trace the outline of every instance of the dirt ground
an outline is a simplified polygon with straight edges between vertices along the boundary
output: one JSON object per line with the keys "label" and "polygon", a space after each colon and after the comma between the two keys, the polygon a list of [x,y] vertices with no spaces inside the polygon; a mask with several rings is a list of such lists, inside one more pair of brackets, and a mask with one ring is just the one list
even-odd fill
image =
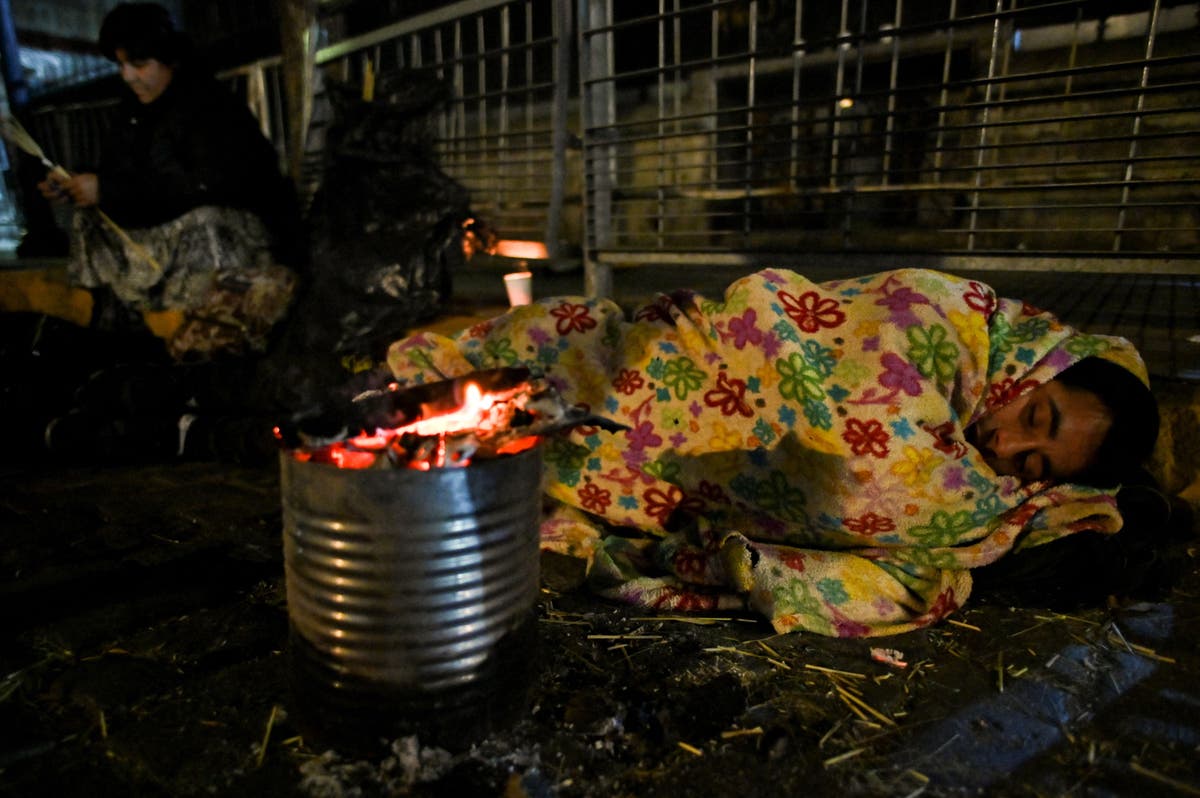
{"label": "dirt ground", "polygon": [[[1187,547],[1181,580],[1161,596],[1064,611],[979,595],[952,621],[928,630],[880,640],[833,640],[805,634],[777,637],[764,621],[748,617],[651,616],[593,598],[581,588],[571,562],[544,560],[533,645],[524,660],[530,679],[520,717],[470,745],[435,747],[417,735],[397,738],[376,756],[357,757],[316,746],[297,726],[297,696],[290,692],[277,468],[186,463],[114,468],[12,468],[0,473],[0,624],[0,795],[9,796],[548,796],[967,795],[1196,795],[1200,793],[1200,576],[1196,546]],[[876,661],[873,648],[889,648],[902,665]]]}

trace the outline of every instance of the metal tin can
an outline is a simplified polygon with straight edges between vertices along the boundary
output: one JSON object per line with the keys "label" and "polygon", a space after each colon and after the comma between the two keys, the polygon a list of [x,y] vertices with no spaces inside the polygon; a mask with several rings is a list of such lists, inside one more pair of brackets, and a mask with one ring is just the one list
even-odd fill
{"label": "metal tin can", "polygon": [[294,709],[306,736],[339,748],[363,748],[403,734],[417,733],[423,741],[450,747],[467,743],[509,723],[525,703],[535,640],[533,614],[538,588],[538,519],[541,491],[541,446],[513,455],[446,469],[341,469],[325,463],[302,462],[285,451],[281,457],[284,547]]}

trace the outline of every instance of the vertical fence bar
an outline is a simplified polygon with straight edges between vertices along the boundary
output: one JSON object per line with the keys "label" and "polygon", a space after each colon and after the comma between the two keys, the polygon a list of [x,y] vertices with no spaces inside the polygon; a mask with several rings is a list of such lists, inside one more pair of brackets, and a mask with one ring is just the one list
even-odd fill
{"label": "vertical fence bar", "polygon": [[491,185],[490,192],[492,197],[497,197],[500,189],[499,183],[496,179],[496,172],[489,161],[491,153],[487,145],[487,137],[491,127],[487,121],[487,38],[484,34],[484,14],[479,14],[475,19],[475,88],[478,98],[475,102],[475,127],[479,137],[480,158],[482,171],[486,176],[486,182]]}
{"label": "vertical fence bar", "polygon": [[942,178],[942,170],[945,147],[945,138],[951,67],[956,25],[957,0],[950,0],[946,33],[946,45],[943,53],[942,76],[942,82],[939,91],[935,144],[934,150],[933,183],[940,183]]}
{"label": "vertical fence bar", "polygon": [[[1011,20],[1001,21],[1001,51],[998,89],[995,108],[991,119],[988,146],[989,159],[991,166],[999,163],[1001,158],[1003,143],[1007,130],[1004,124],[1006,114],[1009,83],[1006,79],[1010,73],[1010,66],[1013,47],[1013,33],[1017,24]],[[1018,0],[1010,0],[1010,9],[1015,10]]]}
{"label": "vertical fence bar", "polygon": [[1068,73],[1066,77],[1064,89],[1064,95],[1070,96],[1073,86],[1073,70],[1077,62],[1078,45],[1082,23],[1082,19],[1083,9],[1077,9],[1075,19],[1072,39],[1068,57]]}
{"label": "vertical fence bar", "polygon": [[840,182],[841,128],[841,102],[844,97],[845,65],[845,57],[850,45],[850,32],[848,26],[848,0],[842,0],[839,32],[838,36],[834,93],[832,107],[829,111],[830,115],[830,135],[831,141],[829,187],[836,190]]}
{"label": "vertical fence bar", "polygon": [[260,129],[264,136],[270,136],[272,123],[270,106],[269,108],[264,66],[257,63],[247,76],[247,101],[252,111],[258,120]]}
{"label": "vertical fence bar", "polygon": [[284,95],[282,69],[278,67],[274,67],[269,71],[268,76],[270,83],[269,93],[273,123],[272,128],[272,141],[277,142],[276,150],[279,154],[281,167],[286,168],[286,143],[288,139],[288,129],[287,116],[284,106]]}
{"label": "vertical fence bar", "polygon": [[[612,292],[612,266],[595,258],[595,253],[609,246],[612,238],[612,203],[616,160],[615,129],[615,71],[611,0],[581,0],[581,82],[584,101],[580,104],[584,114],[585,156],[591,182],[589,219],[591,252],[585,252],[585,291],[591,296],[610,296]],[[586,18],[586,32],[583,22]]]}
{"label": "vertical fence bar", "polygon": [[789,166],[789,185],[796,189],[799,183],[799,164],[801,155],[799,145],[801,135],[800,114],[802,61],[805,55],[802,18],[804,5],[804,0],[795,0],[792,43],[792,76],[790,117],[792,121]]}
{"label": "vertical fence bar", "polygon": [[512,43],[511,18],[511,6],[505,5],[500,10],[500,41],[498,129],[496,148],[495,169],[497,184],[496,197],[500,209],[514,202],[509,195],[512,175],[512,165],[508,156],[510,71],[511,65],[510,47]]}
{"label": "vertical fence bar", "polygon": [[973,181],[973,189],[970,201],[968,243],[967,250],[975,250],[979,205],[983,179],[983,169],[988,138],[989,115],[996,72],[996,66],[1000,37],[1003,0],[997,0],[995,8],[995,17],[993,21],[987,80],[985,84],[985,93],[981,111]]}
{"label": "vertical fence bar", "polygon": [[865,62],[865,53],[869,0],[860,0],[860,18],[857,41],[855,48],[855,75],[853,97],[847,99],[853,103],[855,118],[847,148],[851,159],[850,168],[846,173],[848,191],[845,195],[842,212],[841,241],[842,249],[850,249],[854,223],[855,207],[858,203],[858,186],[867,176],[862,174],[865,159],[860,157],[865,148],[865,136],[866,122],[870,117],[870,110],[862,100]]}
{"label": "vertical fence bar", "polygon": [[674,60],[673,81],[674,90],[673,95],[674,131],[677,135],[682,133],[681,121],[683,96],[684,74],[681,68],[683,47],[682,25],[680,0],[674,0],[673,36],[672,34]]}
{"label": "vertical fence bar", "polygon": [[[437,27],[432,33],[432,41],[435,72],[439,81],[445,82],[447,78],[443,45],[442,27]],[[450,136],[451,122],[450,117],[453,107],[453,98],[438,115],[438,133],[440,141],[446,142]]]}
{"label": "vertical fence bar", "polygon": [[[1077,9],[1072,34],[1071,42],[1067,59],[1067,74],[1063,86],[1064,111],[1073,89],[1074,68],[1077,66],[1078,48],[1082,26],[1082,9]],[[1051,180],[1057,180],[1061,176],[1063,163],[1062,152],[1062,145],[1056,144],[1054,148],[1054,164],[1050,170]],[[1069,129],[1072,123],[1068,122],[1063,125],[1064,130]]]}
{"label": "vertical fence bar", "polygon": [[895,5],[893,26],[890,69],[887,102],[887,112],[885,126],[885,136],[881,178],[881,185],[885,186],[889,185],[890,177],[898,86],[900,28],[902,23],[903,0],[895,0]]}
{"label": "vertical fence bar", "polygon": [[[572,0],[554,0],[552,27],[554,37],[552,131],[552,145],[553,149],[551,171],[552,176],[547,216],[546,243],[549,257],[553,260],[562,257],[561,223],[567,178],[566,155],[568,139],[568,122],[569,82],[572,51],[570,43],[572,39]],[[586,235],[583,244],[586,251]]]}
{"label": "vertical fence bar", "polygon": [[1145,95],[1149,82],[1150,61],[1153,56],[1156,32],[1160,8],[1160,0],[1155,1],[1149,17],[1144,61],[1141,73],[1129,144],[1128,156],[1125,166],[1118,213],[1112,248],[1114,252],[1120,251],[1133,178],[1135,161],[1137,155],[1145,105]]}
{"label": "vertical fence bar", "polygon": [[[524,137],[526,157],[522,187],[525,192],[531,191],[536,186],[533,154],[534,150],[534,111],[537,100],[534,89],[534,60],[533,43],[534,39],[533,22],[533,7],[532,0],[527,0],[524,4],[524,92],[522,93],[524,109],[524,117],[523,121],[525,133]],[[551,5],[552,23],[552,30],[554,26],[553,18],[555,8]]]}
{"label": "vertical fence bar", "polygon": [[[709,14],[709,48],[710,52],[708,76],[708,95],[711,106],[711,122],[714,129],[719,130],[721,124],[719,90],[717,76],[717,64],[720,51],[719,40],[720,19],[718,9],[713,5]],[[709,173],[710,188],[717,189],[720,183],[720,164],[723,157],[719,132],[713,135],[714,154],[710,162]]]}
{"label": "vertical fence bar", "polygon": [[744,242],[748,241],[752,229],[753,193],[755,180],[754,167],[755,125],[754,121],[756,98],[756,74],[758,35],[757,31],[758,19],[758,0],[750,0],[749,7],[748,34],[747,51],[749,55],[747,66],[747,93],[744,167],[745,195],[742,205],[743,209],[742,232]]}
{"label": "vertical fence bar", "polygon": [[657,85],[656,156],[657,160],[655,193],[656,199],[655,230],[657,246],[661,248],[664,244],[666,203],[665,190],[666,170],[665,166],[666,152],[666,51],[665,0],[658,1],[657,41],[658,56],[656,81]]}
{"label": "vertical fence bar", "polygon": [[466,117],[465,70],[462,19],[455,19],[453,27],[454,99],[454,138],[457,143],[456,147],[457,155],[455,159],[455,166],[460,170],[466,167],[467,161],[467,156],[463,149],[467,126]]}
{"label": "vertical fence bar", "polygon": [[[674,116],[674,136],[677,143],[683,135],[683,94],[684,90],[683,53],[683,18],[679,0],[674,0],[674,17],[671,27],[671,35],[672,51],[674,55],[674,69],[671,73],[671,83],[674,87],[672,94],[672,108]],[[679,157],[673,158],[676,165],[676,178],[679,179]]]}

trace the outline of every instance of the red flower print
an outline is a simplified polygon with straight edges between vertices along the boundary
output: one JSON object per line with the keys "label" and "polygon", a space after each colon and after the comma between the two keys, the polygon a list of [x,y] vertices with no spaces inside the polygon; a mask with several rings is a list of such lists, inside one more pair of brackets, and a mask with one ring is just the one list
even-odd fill
{"label": "red flower print", "polygon": [[1037,382],[1033,380],[1015,380],[1009,376],[990,386],[989,394],[986,405],[990,409],[1003,406],[1027,391],[1037,386]]}
{"label": "red flower print", "polygon": [[837,300],[829,298],[822,298],[814,291],[805,292],[797,298],[784,291],[780,291],[776,294],[782,302],[787,314],[803,332],[815,333],[822,327],[837,327],[845,321],[845,313],[839,309]]}
{"label": "red flower print", "polygon": [[895,530],[895,522],[890,518],[878,515],[873,512],[869,512],[858,518],[844,518],[843,523],[847,529],[856,533],[870,535],[893,531]]}
{"label": "red flower print", "polygon": [[748,418],[753,416],[753,411],[744,399],[747,383],[743,380],[735,378],[730,379],[725,372],[719,372],[716,388],[705,393],[704,401],[707,406],[720,408],[723,415],[728,416],[739,414]]}
{"label": "red flower print", "polygon": [[778,552],[780,561],[788,568],[797,572],[804,572],[806,556],[802,552],[785,548],[781,548]]}
{"label": "red flower print", "polygon": [[665,492],[658,488],[651,488],[642,495],[647,514],[654,518],[661,524],[665,525],[672,514],[678,509],[697,512],[703,508],[702,502],[694,498],[686,498],[681,488],[670,484]]}
{"label": "red flower print", "polygon": [[612,501],[611,492],[589,482],[578,493],[582,506],[589,511],[603,515]]}
{"label": "red flower print", "polygon": [[[600,431],[600,427],[592,425],[580,425],[572,428],[572,434],[585,438],[598,433]],[[588,403],[584,402],[576,406],[582,414],[586,415],[590,414],[591,408]]]}
{"label": "red flower print", "polygon": [[667,609],[685,611],[709,611],[717,608],[717,596],[702,594],[692,590],[684,590],[668,586],[659,589],[653,597],[650,606],[655,609]]}
{"label": "red flower print", "polygon": [[849,418],[846,423],[846,428],[841,437],[850,444],[854,454],[859,455],[869,454],[876,457],[881,458],[887,455],[888,449],[887,443],[890,437],[878,420],[871,419],[864,422],[855,418]]}
{"label": "red flower print", "polygon": [[1021,504],[1004,514],[1004,523],[1013,530],[1022,530],[1042,508],[1038,502],[1030,502]]}
{"label": "red flower print", "polygon": [[637,370],[621,369],[620,373],[612,384],[615,390],[626,395],[632,395],[639,389],[644,386],[645,382]]}
{"label": "red flower print", "polygon": [[969,289],[964,295],[964,299],[969,307],[987,316],[991,315],[996,306],[996,299],[994,293],[988,288],[979,282],[971,281],[969,285]]}
{"label": "red flower print", "polygon": [[958,609],[959,605],[956,600],[953,588],[949,588],[938,596],[927,612],[917,618],[912,619],[915,625],[922,626],[927,625],[943,618]]}
{"label": "red flower print", "polygon": [[551,309],[550,313],[557,319],[556,328],[558,334],[564,336],[573,331],[584,332],[597,326],[597,321],[591,317],[589,310],[586,305],[564,302],[559,307]]}
{"label": "red flower print", "polygon": [[967,454],[967,445],[962,440],[955,440],[953,436],[955,428],[953,422],[948,421],[935,427],[928,425],[922,425],[922,428],[934,438],[934,449],[952,455],[959,460]]}
{"label": "red flower print", "polygon": [[494,325],[492,321],[486,321],[472,326],[467,333],[468,337],[480,339],[485,338],[492,330]]}

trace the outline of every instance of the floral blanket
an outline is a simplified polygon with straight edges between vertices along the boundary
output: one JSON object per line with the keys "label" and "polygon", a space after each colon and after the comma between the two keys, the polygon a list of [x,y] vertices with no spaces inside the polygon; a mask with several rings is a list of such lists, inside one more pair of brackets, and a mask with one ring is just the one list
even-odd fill
{"label": "floral blanket", "polygon": [[1080,334],[1032,306],[996,297],[987,285],[927,270],[903,270],[817,285],[790,271],[767,270],[742,278],[713,301],[688,292],[665,296],[628,319],[611,300],[557,297],[521,307],[451,338],[422,333],[392,344],[387,361],[400,381],[420,382],[498,366],[526,365],[540,372],[571,401],[629,427],[624,433],[581,427],[546,442],[547,513],[542,526],[542,547],[587,559],[591,585],[604,595],[652,608],[678,610],[753,609],[765,615],[778,631],[801,629],[838,637],[894,634],[933,623],[958,608],[971,591],[970,571],[1009,552],[1080,530],[1117,531],[1121,523],[1111,492],[997,476],[968,442],[963,431],[976,419],[1090,354],[1110,357],[1146,379],[1140,359],[1124,339]]}

